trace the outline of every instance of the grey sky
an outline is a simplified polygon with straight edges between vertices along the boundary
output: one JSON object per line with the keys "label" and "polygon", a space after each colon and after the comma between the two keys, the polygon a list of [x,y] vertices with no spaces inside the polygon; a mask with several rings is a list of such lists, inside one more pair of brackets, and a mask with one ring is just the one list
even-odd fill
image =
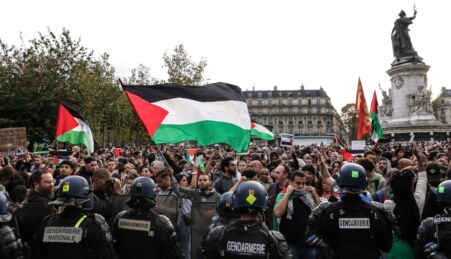
{"label": "grey sky", "polygon": [[[317,1],[264,1],[260,0],[196,1],[181,0],[141,1],[42,1],[3,1],[0,31],[0,38],[10,44],[18,44],[21,31],[25,40],[35,37],[38,31],[45,32],[47,27],[59,33],[62,27],[69,29],[73,35],[82,39],[82,44],[98,53],[107,52],[111,55],[111,60],[119,76],[128,76],[131,69],[142,63],[150,68],[153,78],[167,78],[163,68],[162,54],[166,51],[172,51],[175,45],[183,43],[194,61],[206,56],[208,65],[204,75],[212,82],[221,81],[235,84],[244,89],[272,89],[275,84],[280,89],[298,89],[302,83],[309,89],[324,87],[338,111],[345,103],[354,102],[358,76],[362,81],[368,105],[370,104],[373,90],[378,88],[379,82],[385,90],[391,85],[387,73],[393,58],[390,34],[400,9],[404,9],[410,17],[413,13],[413,1],[396,0],[366,1],[362,0],[346,1],[329,0]],[[415,2],[418,10],[417,18],[410,27],[413,46],[426,63],[431,66],[428,76],[428,84],[432,85],[433,97],[437,96],[442,86],[450,87],[448,72],[451,55],[450,19],[451,1],[422,0]],[[381,95],[378,90],[379,104]]]}

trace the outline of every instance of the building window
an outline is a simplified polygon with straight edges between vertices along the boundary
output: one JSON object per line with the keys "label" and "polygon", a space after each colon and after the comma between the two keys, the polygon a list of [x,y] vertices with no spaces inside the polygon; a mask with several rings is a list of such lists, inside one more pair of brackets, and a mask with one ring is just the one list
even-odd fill
{"label": "building window", "polygon": [[272,97],[272,92],[268,92],[268,97],[272,98],[270,97]]}
{"label": "building window", "polygon": [[258,101],[258,105],[261,106],[262,104],[262,100],[260,98]]}
{"label": "building window", "polygon": [[261,98],[262,97],[262,93],[260,92],[258,92],[258,98]]}
{"label": "building window", "polygon": [[442,100],[441,98],[441,104],[444,104],[445,103],[443,98]]}
{"label": "building window", "polygon": [[311,99],[308,99],[308,105],[311,105],[312,101],[311,103]]}
{"label": "building window", "polygon": [[248,93],[248,98],[252,98],[252,93]]}

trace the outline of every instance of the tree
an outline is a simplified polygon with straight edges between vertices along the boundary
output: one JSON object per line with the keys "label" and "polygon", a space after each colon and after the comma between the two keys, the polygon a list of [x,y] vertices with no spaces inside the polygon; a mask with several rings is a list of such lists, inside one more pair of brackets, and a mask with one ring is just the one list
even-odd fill
{"label": "tree", "polygon": [[171,83],[183,85],[199,85],[204,83],[203,73],[206,66],[207,66],[207,62],[206,58],[202,58],[198,63],[192,61],[190,57],[185,50],[183,44],[175,46],[174,53],[170,55],[166,53],[163,54],[164,65],[167,69],[168,77],[169,75],[168,81]]}
{"label": "tree", "polygon": [[21,47],[9,46],[0,39],[0,104],[0,112],[1,116],[0,127],[26,127],[30,146],[35,142],[39,142],[46,136],[52,139],[55,133],[57,106],[60,101],[64,102],[85,116],[89,123],[96,137],[100,135],[106,125],[113,123],[108,119],[116,113],[115,104],[121,93],[115,82],[114,68],[109,64],[109,57],[106,53],[97,58],[93,52],[81,45],[81,40],[73,38],[68,30],[64,29],[59,36],[49,30],[46,34],[39,33],[37,37],[26,43],[22,43]]}
{"label": "tree", "polygon": [[353,103],[349,103],[342,107],[341,112],[341,118],[343,122],[345,134],[348,141],[351,142],[351,141],[356,139],[357,135],[357,111],[355,108],[355,104]]}

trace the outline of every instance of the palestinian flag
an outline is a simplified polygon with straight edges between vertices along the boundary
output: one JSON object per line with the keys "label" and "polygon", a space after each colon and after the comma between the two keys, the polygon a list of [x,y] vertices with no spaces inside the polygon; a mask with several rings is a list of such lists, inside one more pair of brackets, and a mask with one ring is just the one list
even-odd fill
{"label": "palestinian flag", "polygon": [[239,87],[224,83],[214,83],[209,85],[199,86],[183,86],[171,84],[148,86],[123,85],[124,90],[148,134],[156,144],[175,143],[192,140],[203,146],[214,144],[227,144],[238,152],[249,149],[251,122],[246,102]]}
{"label": "palestinian flag", "polygon": [[272,140],[274,139],[274,135],[272,132],[262,125],[254,122],[252,122],[251,125],[251,135],[252,135],[264,140]]}
{"label": "palestinian flag", "polygon": [[92,153],[94,150],[94,140],[92,132],[85,119],[77,112],[65,105],[60,103],[58,108],[58,112],[56,128],[56,140],[59,142],[68,142],[72,144],[82,144],[87,147],[88,153]]}
{"label": "palestinian flag", "polygon": [[351,153],[346,150],[344,142],[341,140],[339,136],[335,134],[335,139],[336,143],[339,148],[339,149],[338,153],[343,156],[344,161],[349,161],[354,157]]}
{"label": "palestinian flag", "polygon": [[379,124],[378,111],[378,103],[376,93],[374,90],[371,104],[370,113],[369,115],[371,119],[371,139],[375,142],[384,137],[383,136],[382,127],[380,123]]}
{"label": "palestinian flag", "polygon": [[185,152],[185,158],[187,161],[191,161],[192,162],[197,151],[197,149],[186,149]]}

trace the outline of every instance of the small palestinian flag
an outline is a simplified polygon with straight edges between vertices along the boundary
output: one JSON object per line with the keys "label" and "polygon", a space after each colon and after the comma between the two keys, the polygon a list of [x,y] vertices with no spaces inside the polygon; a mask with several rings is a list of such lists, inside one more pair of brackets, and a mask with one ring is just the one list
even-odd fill
{"label": "small palestinian flag", "polygon": [[199,86],[183,86],[171,84],[148,86],[142,86],[122,85],[124,90],[148,134],[156,144],[176,143],[193,140],[204,146],[215,144],[226,144],[238,152],[248,149],[250,140],[251,122],[246,101],[239,87],[225,83],[214,83],[209,85]]}
{"label": "small palestinian flag", "polygon": [[82,144],[87,147],[88,153],[92,153],[94,150],[94,141],[92,132],[85,119],[77,112],[65,105],[60,102],[58,109],[58,114],[56,128],[56,140],[59,142],[68,142],[72,144]]}
{"label": "small palestinian flag", "polygon": [[272,132],[262,125],[254,122],[252,122],[251,127],[251,135],[252,135],[264,140],[274,140],[274,135]]}
{"label": "small palestinian flag", "polygon": [[193,161],[194,157],[195,153],[196,155],[197,149],[186,149],[185,152],[185,159],[188,161]]}

